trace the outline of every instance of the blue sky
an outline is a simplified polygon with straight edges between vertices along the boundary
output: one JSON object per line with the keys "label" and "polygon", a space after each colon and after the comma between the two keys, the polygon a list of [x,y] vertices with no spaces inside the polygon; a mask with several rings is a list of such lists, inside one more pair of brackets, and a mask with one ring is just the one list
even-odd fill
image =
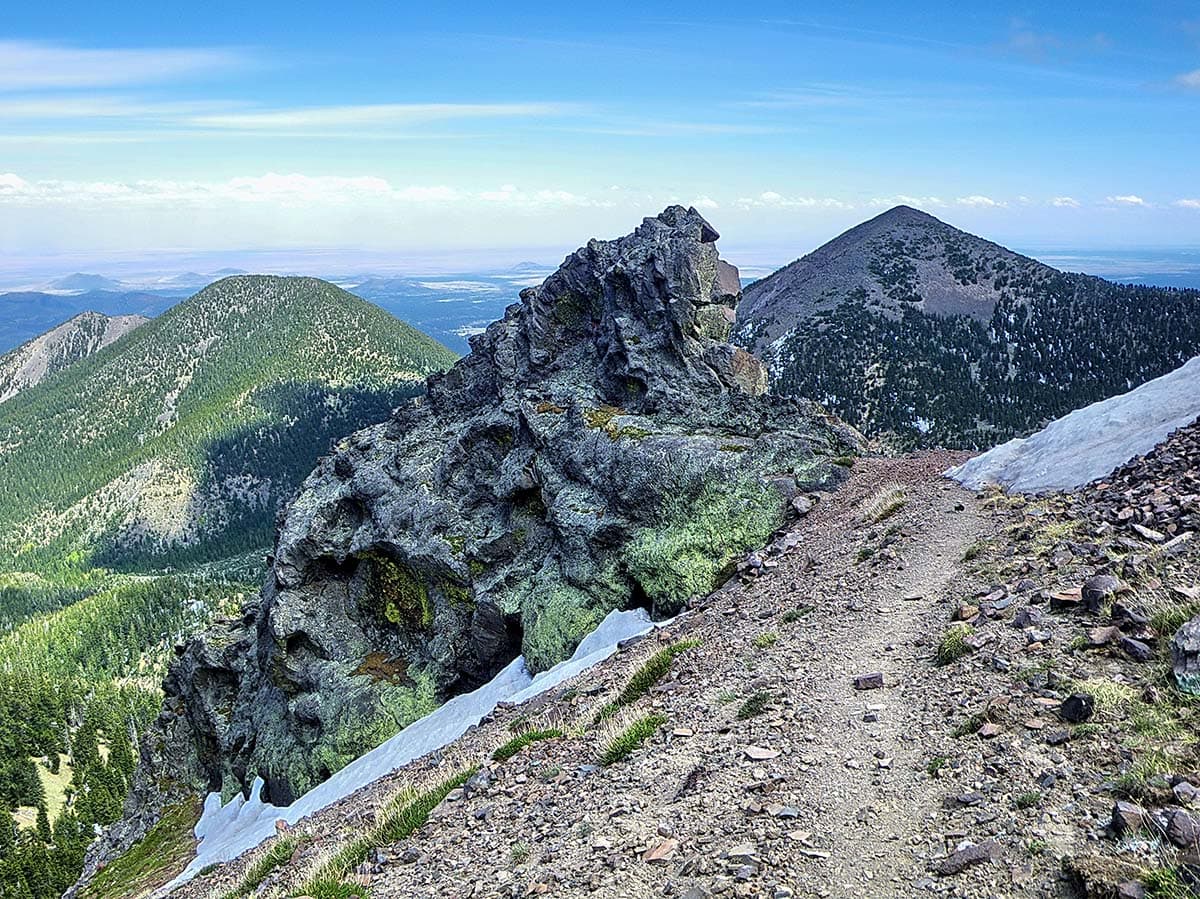
{"label": "blue sky", "polygon": [[618,234],[671,201],[699,205],[724,234],[726,246],[805,250],[896,202],[908,202],[985,236],[1023,246],[1200,246],[1200,7],[1193,3],[1116,4],[892,3],[637,4],[367,3],[116,3],[10,4],[0,25],[0,247],[11,254],[312,246],[392,250],[575,246],[589,236]]}

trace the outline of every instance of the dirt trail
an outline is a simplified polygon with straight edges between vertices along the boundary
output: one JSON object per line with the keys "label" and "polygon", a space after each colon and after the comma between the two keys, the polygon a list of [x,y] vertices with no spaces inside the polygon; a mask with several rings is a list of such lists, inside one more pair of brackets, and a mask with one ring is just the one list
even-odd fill
{"label": "dirt trail", "polygon": [[[900,895],[926,876],[926,861],[944,848],[931,838],[944,790],[928,776],[931,653],[946,624],[948,605],[971,594],[974,587],[965,583],[961,565],[964,552],[985,527],[972,498],[939,482],[910,477],[916,473],[893,467],[897,482],[907,479],[908,506],[896,516],[906,535],[897,546],[900,563],[861,570],[854,545],[871,526],[858,525],[853,502],[837,518],[828,565],[813,587],[830,595],[819,616],[808,623],[808,637],[798,649],[802,659],[797,700],[812,710],[817,725],[808,752],[821,758],[821,763],[797,779],[793,791],[813,832],[812,842],[830,853],[828,860],[807,870],[799,886],[821,896]],[[854,676],[881,671],[885,687],[861,692],[853,687]],[[876,473],[867,483],[887,480]],[[874,527],[886,532],[890,520]]]}
{"label": "dirt trail", "polygon": [[[947,787],[927,770],[946,741],[947,673],[930,662],[954,604],[979,590],[963,573],[963,551],[989,527],[974,498],[937,477],[950,460],[943,453],[891,460],[861,460],[847,483],[798,524],[799,544],[750,585],[729,585],[655,637],[623,652],[534,708],[505,709],[447,751],[456,761],[483,762],[510,737],[514,720],[561,723],[568,737],[535,744],[503,764],[485,762],[485,776],[441,805],[417,836],[374,853],[359,875],[374,897],[646,896],[890,897],[951,890],[961,896],[988,896],[1010,881],[1003,866],[983,866],[966,879],[936,881],[927,869],[962,837],[941,812]],[[662,713],[667,723],[626,761],[604,768],[596,760],[613,728],[592,726],[596,712],[660,643],[686,637],[701,643],[677,658],[671,673],[630,714]],[[278,887],[295,888],[314,857],[362,833],[363,820],[395,787],[384,780],[320,814],[301,829],[317,835],[314,846],[281,872]],[[864,504],[886,484],[903,484],[904,506],[879,523],[864,520]],[[215,895],[235,877],[242,861],[189,887],[184,896]],[[857,691],[854,677],[882,671],[884,687]],[[743,719],[738,712],[753,696],[766,701],[763,713]],[[415,763],[403,776],[432,776],[427,761]]]}

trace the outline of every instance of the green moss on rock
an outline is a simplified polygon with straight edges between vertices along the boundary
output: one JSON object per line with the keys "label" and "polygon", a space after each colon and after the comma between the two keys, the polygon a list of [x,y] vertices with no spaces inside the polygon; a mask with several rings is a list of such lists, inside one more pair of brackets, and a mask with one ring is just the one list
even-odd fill
{"label": "green moss on rock", "polygon": [[765,483],[722,484],[714,481],[691,503],[678,503],[669,520],[659,527],[647,527],[636,532],[626,550],[625,559],[628,571],[653,603],[657,612],[668,613],[676,611],[693,595],[705,595],[717,587],[720,577],[740,554],[764,544],[783,519],[783,498],[777,489]]}
{"label": "green moss on rock", "polygon": [[593,598],[583,591],[565,584],[557,584],[535,592],[524,605],[522,622],[524,630],[523,653],[528,667],[535,672],[545,670],[571,655],[578,643],[599,624],[608,610],[595,604]]}

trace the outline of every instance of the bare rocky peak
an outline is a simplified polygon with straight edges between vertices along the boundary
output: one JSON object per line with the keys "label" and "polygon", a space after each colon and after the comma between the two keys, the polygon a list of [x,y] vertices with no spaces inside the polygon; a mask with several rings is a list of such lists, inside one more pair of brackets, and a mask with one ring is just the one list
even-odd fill
{"label": "bare rocky peak", "polygon": [[910,309],[938,316],[966,315],[981,320],[989,319],[1004,288],[1022,290],[1021,285],[1053,277],[1055,269],[949,225],[927,213],[905,206],[897,206],[854,228],[771,275],[747,287],[739,313],[739,337],[757,351],[787,333],[797,321],[849,299],[857,299],[891,317]]}
{"label": "bare rocky peak", "polygon": [[24,390],[40,383],[50,376],[97,352],[150,319],[137,315],[109,316],[89,311],[80,314],[26,343],[0,358],[0,402],[6,401]]}

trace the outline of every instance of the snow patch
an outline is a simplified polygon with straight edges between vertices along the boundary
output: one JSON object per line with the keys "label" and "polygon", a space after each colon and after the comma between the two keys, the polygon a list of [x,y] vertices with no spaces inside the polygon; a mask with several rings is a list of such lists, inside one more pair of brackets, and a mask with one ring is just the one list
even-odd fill
{"label": "snow patch", "polygon": [[1069,413],[1028,438],[1014,439],[947,471],[945,475],[972,489],[994,484],[1016,492],[1031,493],[1073,489],[1103,478],[1132,458],[1149,452],[1172,432],[1200,418],[1200,355],[1175,370],[1125,393]]}
{"label": "snow patch", "polygon": [[649,632],[656,626],[643,609],[611,612],[592,633],[582,640],[571,658],[546,671],[531,677],[521,656],[516,659],[485,685],[472,692],[454,697],[436,710],[405,728],[393,737],[345,767],[287,807],[277,807],[262,801],[263,780],[255,778],[249,800],[239,794],[222,807],[219,793],[209,794],[194,832],[199,842],[196,856],[184,871],[158,893],[162,896],[191,879],[206,866],[234,859],[275,835],[277,819],[293,824],[327,807],[415,759],[450,744],[495,709],[499,702],[523,703],[595,665],[612,655],[621,641]]}

